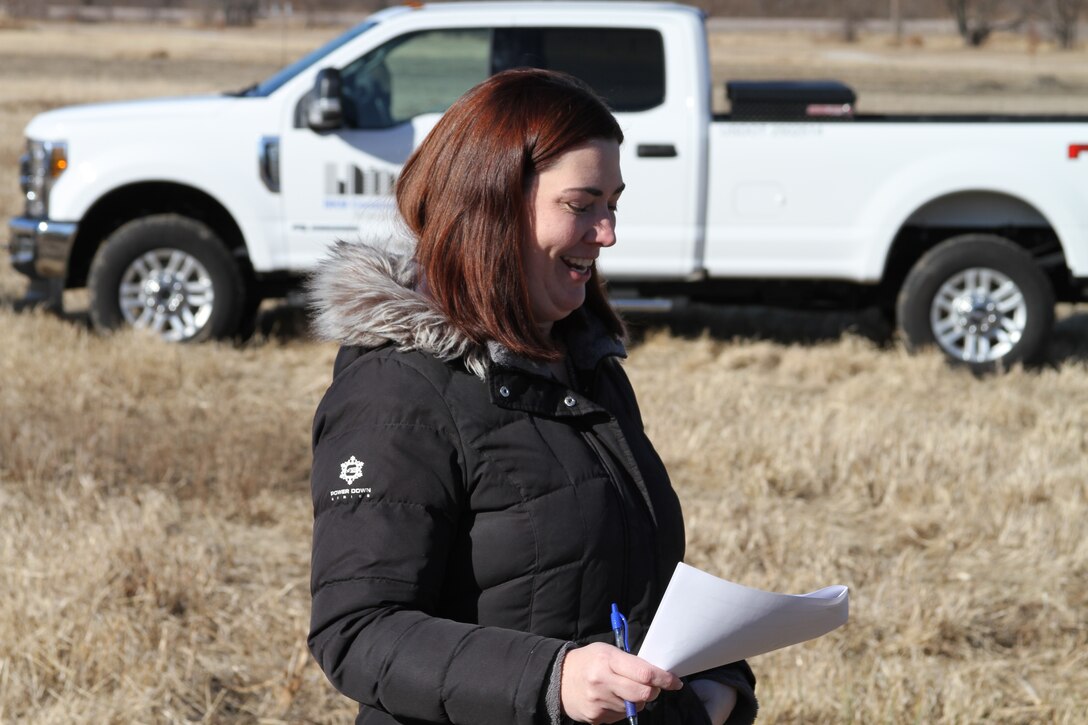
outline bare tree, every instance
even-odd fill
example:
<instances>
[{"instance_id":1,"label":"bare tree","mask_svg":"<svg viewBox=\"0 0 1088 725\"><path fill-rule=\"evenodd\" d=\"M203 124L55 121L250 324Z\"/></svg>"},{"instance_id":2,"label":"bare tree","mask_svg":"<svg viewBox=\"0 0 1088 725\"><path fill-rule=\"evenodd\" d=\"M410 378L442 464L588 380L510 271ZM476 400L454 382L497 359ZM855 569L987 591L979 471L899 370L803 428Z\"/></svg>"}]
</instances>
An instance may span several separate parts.
<instances>
[{"instance_id":1,"label":"bare tree","mask_svg":"<svg viewBox=\"0 0 1088 725\"><path fill-rule=\"evenodd\" d=\"M1072 49L1076 43L1077 30L1084 4L1084 0L1048 0L1047 7L1051 29L1061 48L1066 49Z\"/></svg>"},{"instance_id":2,"label":"bare tree","mask_svg":"<svg viewBox=\"0 0 1088 725\"><path fill-rule=\"evenodd\" d=\"M10 17L25 18L43 18L47 16L48 8L45 4L34 0L9 0L3 4L3 9Z\"/></svg>"},{"instance_id":3,"label":"bare tree","mask_svg":"<svg viewBox=\"0 0 1088 725\"><path fill-rule=\"evenodd\" d=\"M903 39L903 22L902 9L900 4L900 0L890 0L889 11L889 16L890 24L893 30L894 37L894 41L897 46L901 44Z\"/></svg>"},{"instance_id":4,"label":"bare tree","mask_svg":"<svg viewBox=\"0 0 1088 725\"><path fill-rule=\"evenodd\" d=\"M198 0L203 12L203 22L209 24L222 21L226 26L252 26L255 22L261 8L260 0Z\"/></svg>"},{"instance_id":5,"label":"bare tree","mask_svg":"<svg viewBox=\"0 0 1088 725\"><path fill-rule=\"evenodd\" d=\"M839 11L843 22L842 38L846 42L852 43L857 41L859 27L867 16L868 3L863 0L838 0Z\"/></svg>"},{"instance_id":6,"label":"bare tree","mask_svg":"<svg viewBox=\"0 0 1088 725\"><path fill-rule=\"evenodd\" d=\"M1008 0L947 0L947 4L956 22L959 33L969 46L978 47L984 44L993 32L1014 30L1020 27L1028 17L1031 3Z\"/></svg>"},{"instance_id":7,"label":"bare tree","mask_svg":"<svg viewBox=\"0 0 1088 725\"><path fill-rule=\"evenodd\" d=\"M255 22L260 6L259 0L220 0L223 7L225 25L230 26L252 26Z\"/></svg>"},{"instance_id":8,"label":"bare tree","mask_svg":"<svg viewBox=\"0 0 1088 725\"><path fill-rule=\"evenodd\" d=\"M181 4L181 0L142 0L142 5L147 9L149 18L153 22L159 22L164 16L164 12L178 8Z\"/></svg>"}]
</instances>

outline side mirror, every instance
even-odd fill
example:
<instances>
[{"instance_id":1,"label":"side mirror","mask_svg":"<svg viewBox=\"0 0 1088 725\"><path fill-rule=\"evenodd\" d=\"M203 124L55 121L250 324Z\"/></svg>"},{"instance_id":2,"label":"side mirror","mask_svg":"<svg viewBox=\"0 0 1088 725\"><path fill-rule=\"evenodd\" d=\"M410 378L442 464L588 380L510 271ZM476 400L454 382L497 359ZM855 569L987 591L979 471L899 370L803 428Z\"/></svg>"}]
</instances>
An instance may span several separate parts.
<instances>
[{"instance_id":1,"label":"side mirror","mask_svg":"<svg viewBox=\"0 0 1088 725\"><path fill-rule=\"evenodd\" d=\"M341 78L339 70L335 68L324 68L319 71L315 81L312 97L307 113L307 123L310 128L317 131L326 131L343 127L343 117L341 95Z\"/></svg>"}]
</instances>

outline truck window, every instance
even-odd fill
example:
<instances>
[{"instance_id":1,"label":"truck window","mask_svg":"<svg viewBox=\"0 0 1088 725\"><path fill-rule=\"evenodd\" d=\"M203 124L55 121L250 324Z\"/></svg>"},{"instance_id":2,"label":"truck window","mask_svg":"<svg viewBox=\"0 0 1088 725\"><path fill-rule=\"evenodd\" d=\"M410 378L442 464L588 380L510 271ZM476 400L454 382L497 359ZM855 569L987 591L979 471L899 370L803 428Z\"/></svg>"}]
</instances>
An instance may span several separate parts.
<instances>
[{"instance_id":1,"label":"truck window","mask_svg":"<svg viewBox=\"0 0 1088 725\"><path fill-rule=\"evenodd\" d=\"M389 128L425 113L442 113L469 88L488 77L490 68L491 29L444 29L413 33L398 37L373 50L341 70L345 122L350 128L369 129Z\"/></svg>"},{"instance_id":2,"label":"truck window","mask_svg":"<svg viewBox=\"0 0 1088 725\"><path fill-rule=\"evenodd\" d=\"M635 112L653 108L665 102L665 65L663 41L659 32L647 29L540 27L536 28L498 28L444 29L410 33L393 39L356 60L341 70L345 122L349 128L380 129L400 124L422 114L444 112L462 93L491 74L515 67L535 67L567 72L584 80L605 98L614 112Z\"/></svg>"},{"instance_id":3,"label":"truck window","mask_svg":"<svg viewBox=\"0 0 1088 725\"><path fill-rule=\"evenodd\" d=\"M647 110L663 103L665 95L665 65L663 41L659 31L647 29L550 27L534 28L501 28L495 30L493 72L519 67L529 66L566 72L585 81L606 99L614 112L630 112Z\"/></svg>"},{"instance_id":4,"label":"truck window","mask_svg":"<svg viewBox=\"0 0 1088 725\"><path fill-rule=\"evenodd\" d=\"M278 72L271 77L247 90L244 95L263 97L267 97L304 70L334 51L345 45L376 25L375 21L367 20L340 36L304 56Z\"/></svg>"}]
</instances>

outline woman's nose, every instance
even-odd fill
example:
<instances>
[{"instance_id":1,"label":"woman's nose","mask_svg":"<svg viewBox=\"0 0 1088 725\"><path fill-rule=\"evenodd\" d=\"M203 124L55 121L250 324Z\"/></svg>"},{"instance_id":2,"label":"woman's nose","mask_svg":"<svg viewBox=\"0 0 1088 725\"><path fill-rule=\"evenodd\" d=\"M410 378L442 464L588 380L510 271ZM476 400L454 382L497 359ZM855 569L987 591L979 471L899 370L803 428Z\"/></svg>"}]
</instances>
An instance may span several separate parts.
<instances>
[{"instance_id":1,"label":"woman's nose","mask_svg":"<svg viewBox=\"0 0 1088 725\"><path fill-rule=\"evenodd\" d=\"M601 218L594 226L592 230L593 242L604 247L610 247L616 243L615 222L613 218Z\"/></svg>"}]
</instances>

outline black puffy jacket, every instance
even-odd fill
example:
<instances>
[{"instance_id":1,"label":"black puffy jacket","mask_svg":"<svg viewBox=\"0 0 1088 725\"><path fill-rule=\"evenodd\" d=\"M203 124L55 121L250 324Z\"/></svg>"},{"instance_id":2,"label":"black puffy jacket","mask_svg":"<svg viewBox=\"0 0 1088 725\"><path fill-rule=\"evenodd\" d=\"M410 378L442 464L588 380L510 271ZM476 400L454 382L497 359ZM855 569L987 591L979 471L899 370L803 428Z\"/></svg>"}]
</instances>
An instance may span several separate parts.
<instances>
[{"instance_id":1,"label":"black puffy jacket","mask_svg":"<svg viewBox=\"0 0 1088 725\"><path fill-rule=\"evenodd\" d=\"M613 601L628 615L633 651L641 640L685 545L681 510L664 468L645 435L632 390L617 359L623 349L580 313L563 322L579 384L568 388L531 363L515 360L498 347L481 348L460 336L413 286L413 266L405 259L357 245L341 245L314 278L320 332L343 343L332 383L318 409L314 424L311 650L334 686L361 704L357 723L453 723L500 725L548 723L545 693L555 656L567 642L611 641L609 610ZM664 696L639 719L645 725L708 721L697 699L687 688ZM754 679L744 662L713 672L715 678L739 688L738 722L752 719Z\"/></svg>"}]
</instances>

